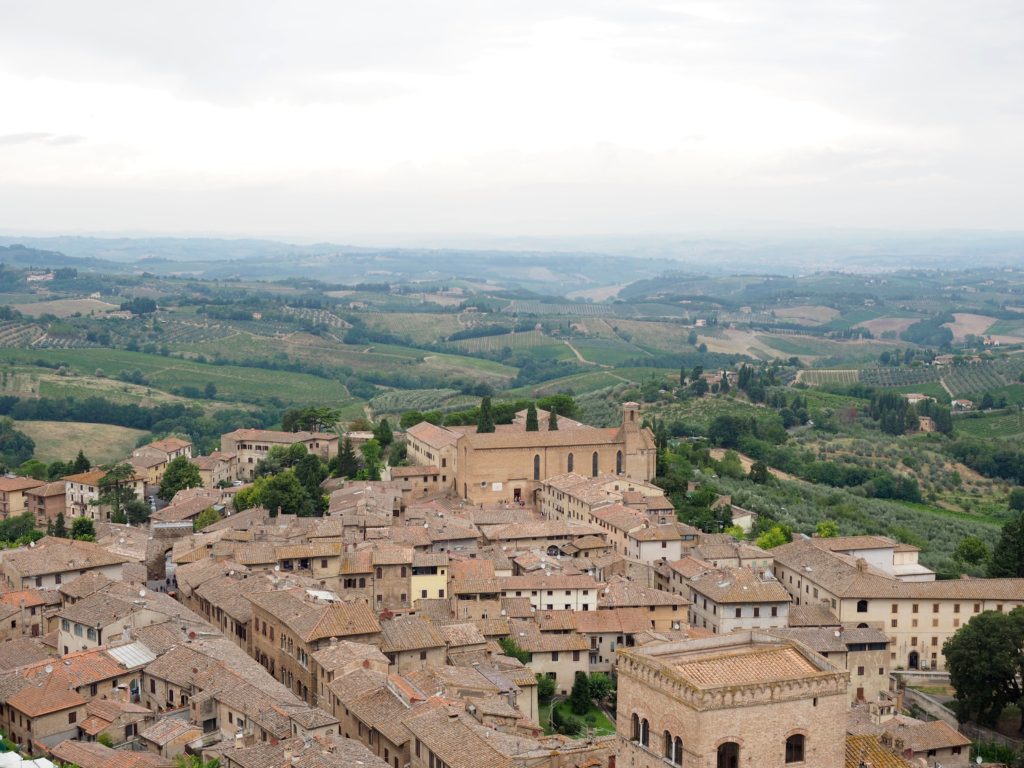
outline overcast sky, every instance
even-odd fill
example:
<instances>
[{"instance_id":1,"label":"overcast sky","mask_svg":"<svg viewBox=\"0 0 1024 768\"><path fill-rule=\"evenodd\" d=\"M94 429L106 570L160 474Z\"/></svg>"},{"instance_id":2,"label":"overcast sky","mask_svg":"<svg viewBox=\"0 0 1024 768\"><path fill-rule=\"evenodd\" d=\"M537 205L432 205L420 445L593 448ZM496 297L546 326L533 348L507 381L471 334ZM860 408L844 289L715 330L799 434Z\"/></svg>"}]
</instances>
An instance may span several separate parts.
<instances>
[{"instance_id":1,"label":"overcast sky","mask_svg":"<svg viewBox=\"0 0 1024 768\"><path fill-rule=\"evenodd\" d=\"M0 10L0 230L9 233L130 232L245 235L376 242L455 234L566 236L792 228L1021 229L1024 201L1024 3L1020 0L781 0L662 2L639 0L290 1L5 2Z\"/></svg>"}]
</instances>

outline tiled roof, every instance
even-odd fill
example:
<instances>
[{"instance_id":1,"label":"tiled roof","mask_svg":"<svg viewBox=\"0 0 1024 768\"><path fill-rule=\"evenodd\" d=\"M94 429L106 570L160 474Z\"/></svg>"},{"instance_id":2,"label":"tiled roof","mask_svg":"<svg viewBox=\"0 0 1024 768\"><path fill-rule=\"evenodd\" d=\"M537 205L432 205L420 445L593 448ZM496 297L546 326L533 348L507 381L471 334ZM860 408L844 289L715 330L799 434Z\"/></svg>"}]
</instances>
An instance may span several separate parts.
<instances>
[{"instance_id":1,"label":"tiled roof","mask_svg":"<svg viewBox=\"0 0 1024 768\"><path fill-rule=\"evenodd\" d=\"M438 630L445 644L452 648L476 645L481 645L486 642L484 635L475 624L466 622L441 625Z\"/></svg>"},{"instance_id":2,"label":"tiled roof","mask_svg":"<svg viewBox=\"0 0 1024 768\"><path fill-rule=\"evenodd\" d=\"M177 718L165 717L158 720L139 734L140 738L162 746L183 736L185 741L189 741L201 734L201 729L187 721Z\"/></svg>"},{"instance_id":3,"label":"tiled roof","mask_svg":"<svg viewBox=\"0 0 1024 768\"><path fill-rule=\"evenodd\" d=\"M387 653L433 648L444 647L446 643L445 639L442 635L430 622L416 616L396 617L396 618L382 622L380 626L380 648L382 652Z\"/></svg>"},{"instance_id":4,"label":"tiled roof","mask_svg":"<svg viewBox=\"0 0 1024 768\"><path fill-rule=\"evenodd\" d=\"M457 442L460 436L459 434L443 427L431 424L425 421L410 427L407 431L407 435L434 448L438 449L453 445Z\"/></svg>"},{"instance_id":5,"label":"tiled roof","mask_svg":"<svg viewBox=\"0 0 1024 768\"><path fill-rule=\"evenodd\" d=\"M836 627L840 626L840 621L826 604L803 603L798 605L794 604L789 607L788 626L793 627Z\"/></svg>"},{"instance_id":6,"label":"tiled roof","mask_svg":"<svg viewBox=\"0 0 1024 768\"><path fill-rule=\"evenodd\" d=\"M767 646L759 648L750 648L740 653L733 652L685 659L674 664L676 671L697 688L716 688L726 686L737 686L802 679L821 671L795 648L788 646Z\"/></svg>"},{"instance_id":7,"label":"tiled roof","mask_svg":"<svg viewBox=\"0 0 1024 768\"><path fill-rule=\"evenodd\" d=\"M894 539L882 536L868 535L856 535L858 536L813 537L809 540L816 546L827 551L844 551L889 548L894 548L897 543Z\"/></svg>"},{"instance_id":8,"label":"tiled roof","mask_svg":"<svg viewBox=\"0 0 1024 768\"><path fill-rule=\"evenodd\" d=\"M585 589L596 590L601 585L590 576L585 574L573 575L566 575L535 573L530 575L506 577L500 580L502 592L530 590L567 589Z\"/></svg>"},{"instance_id":9,"label":"tiled roof","mask_svg":"<svg viewBox=\"0 0 1024 768\"><path fill-rule=\"evenodd\" d=\"M91 571L74 579L71 581L63 584L58 588L59 592L65 596L78 599L91 595L103 589L113 583L113 581L98 571Z\"/></svg>"},{"instance_id":10,"label":"tiled roof","mask_svg":"<svg viewBox=\"0 0 1024 768\"><path fill-rule=\"evenodd\" d=\"M823 550L808 540L788 543L772 550L772 555L779 564L805 573L806 579L819 585L839 597L891 599L895 598L983 600L1003 599L1013 601L1024 600L1024 579L977 579L967 578L918 582L898 580L862 562L858 564L852 557Z\"/></svg>"},{"instance_id":11,"label":"tiled roof","mask_svg":"<svg viewBox=\"0 0 1024 768\"><path fill-rule=\"evenodd\" d=\"M109 552L104 548L91 542L68 540L47 536L35 542L35 547L24 547L5 553L4 560L5 567L10 567L22 577L27 577L78 570L87 570L127 562L128 558Z\"/></svg>"},{"instance_id":12,"label":"tiled roof","mask_svg":"<svg viewBox=\"0 0 1024 768\"><path fill-rule=\"evenodd\" d=\"M144 751L115 750L96 742L82 742L66 740L51 748L52 755L63 763L76 765L80 768L171 768L172 762L156 754Z\"/></svg>"},{"instance_id":13,"label":"tiled roof","mask_svg":"<svg viewBox=\"0 0 1024 768\"><path fill-rule=\"evenodd\" d=\"M912 768L912 764L902 758L880 744L876 736L872 735L847 735L844 768L860 768L868 764L873 768Z\"/></svg>"},{"instance_id":14,"label":"tiled roof","mask_svg":"<svg viewBox=\"0 0 1024 768\"><path fill-rule=\"evenodd\" d=\"M110 595L102 593L95 593L79 600L63 609L58 615L61 618L90 627L103 626L129 615L142 609L142 607Z\"/></svg>"},{"instance_id":15,"label":"tiled roof","mask_svg":"<svg viewBox=\"0 0 1024 768\"><path fill-rule=\"evenodd\" d=\"M763 577L751 569L739 567L710 570L689 578L686 584L696 592L719 604L750 603L788 603L792 600L789 593L773 576Z\"/></svg>"},{"instance_id":16,"label":"tiled roof","mask_svg":"<svg viewBox=\"0 0 1024 768\"><path fill-rule=\"evenodd\" d=\"M72 708L85 706L86 700L73 689L66 677L55 670L55 673L43 674L37 683L30 683L6 699L7 704L30 717L35 717Z\"/></svg>"},{"instance_id":17,"label":"tiled roof","mask_svg":"<svg viewBox=\"0 0 1024 768\"><path fill-rule=\"evenodd\" d=\"M0 476L0 492L9 492L24 491L32 488L36 488L44 484L44 481L37 480L33 478L23 477L14 477Z\"/></svg>"},{"instance_id":18,"label":"tiled roof","mask_svg":"<svg viewBox=\"0 0 1024 768\"><path fill-rule=\"evenodd\" d=\"M530 618L533 614L533 610L531 601L529 597L502 597L500 600L501 609L508 618Z\"/></svg>"},{"instance_id":19,"label":"tiled roof","mask_svg":"<svg viewBox=\"0 0 1024 768\"><path fill-rule=\"evenodd\" d=\"M17 590L0 594L0 603L5 605L19 608L24 607L28 608L41 606L50 604L41 590L31 589Z\"/></svg>"},{"instance_id":20,"label":"tiled roof","mask_svg":"<svg viewBox=\"0 0 1024 768\"><path fill-rule=\"evenodd\" d=\"M846 653L849 645L870 643L887 645L891 642L882 630L867 628L847 627L843 628L823 627L789 627L767 629L766 632L775 636L799 641L818 653Z\"/></svg>"},{"instance_id":21,"label":"tiled roof","mask_svg":"<svg viewBox=\"0 0 1024 768\"><path fill-rule=\"evenodd\" d=\"M433 475L440 474L440 470L436 465L424 466L398 466L390 468L390 472L392 479Z\"/></svg>"},{"instance_id":22,"label":"tiled roof","mask_svg":"<svg viewBox=\"0 0 1024 768\"><path fill-rule=\"evenodd\" d=\"M311 654L314 659L321 668L329 671L338 669L361 660L372 660L387 667L388 660L376 645L340 640Z\"/></svg>"},{"instance_id":23,"label":"tiled roof","mask_svg":"<svg viewBox=\"0 0 1024 768\"><path fill-rule=\"evenodd\" d=\"M249 440L265 442L272 442L289 445L295 443L318 439L329 441L338 441L338 435L327 433L298 431L294 432L241 428L222 436L236 441L241 440Z\"/></svg>"},{"instance_id":24,"label":"tiled roof","mask_svg":"<svg viewBox=\"0 0 1024 768\"><path fill-rule=\"evenodd\" d=\"M489 560L472 558L474 559L452 560L449 572L451 579L458 580L492 579L495 575L494 563Z\"/></svg>"},{"instance_id":25,"label":"tiled roof","mask_svg":"<svg viewBox=\"0 0 1024 768\"><path fill-rule=\"evenodd\" d=\"M563 634L555 633L543 633L534 621L522 620L512 620L510 623L511 637L521 649L530 652L586 651L590 647L587 638L580 634L573 632Z\"/></svg>"},{"instance_id":26,"label":"tiled roof","mask_svg":"<svg viewBox=\"0 0 1024 768\"><path fill-rule=\"evenodd\" d=\"M613 578L608 583L598 594L598 608L633 607L644 607L666 605L674 605L681 606L688 605L689 601L684 597L641 585L621 578Z\"/></svg>"},{"instance_id":27,"label":"tiled roof","mask_svg":"<svg viewBox=\"0 0 1024 768\"><path fill-rule=\"evenodd\" d=\"M22 637L15 637L0 644L0 672L11 670L24 665L28 665L47 660L52 658L48 648L36 638Z\"/></svg>"},{"instance_id":28,"label":"tiled roof","mask_svg":"<svg viewBox=\"0 0 1024 768\"><path fill-rule=\"evenodd\" d=\"M616 608L594 611L574 612L576 630L585 634L611 633L620 634L629 634L651 629L651 622L649 611L642 608Z\"/></svg>"}]
</instances>

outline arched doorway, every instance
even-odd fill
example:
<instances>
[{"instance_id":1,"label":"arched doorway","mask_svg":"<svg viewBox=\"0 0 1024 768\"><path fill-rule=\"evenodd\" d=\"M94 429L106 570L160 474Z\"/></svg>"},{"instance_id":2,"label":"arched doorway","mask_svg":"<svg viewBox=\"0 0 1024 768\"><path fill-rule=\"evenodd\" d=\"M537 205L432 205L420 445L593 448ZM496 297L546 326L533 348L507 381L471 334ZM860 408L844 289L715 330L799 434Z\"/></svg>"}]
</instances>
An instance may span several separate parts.
<instances>
[{"instance_id":1,"label":"arched doorway","mask_svg":"<svg viewBox=\"0 0 1024 768\"><path fill-rule=\"evenodd\" d=\"M909 669L915 670L919 669L920 658L918 651L911 651L909 655L908 664Z\"/></svg>"}]
</instances>

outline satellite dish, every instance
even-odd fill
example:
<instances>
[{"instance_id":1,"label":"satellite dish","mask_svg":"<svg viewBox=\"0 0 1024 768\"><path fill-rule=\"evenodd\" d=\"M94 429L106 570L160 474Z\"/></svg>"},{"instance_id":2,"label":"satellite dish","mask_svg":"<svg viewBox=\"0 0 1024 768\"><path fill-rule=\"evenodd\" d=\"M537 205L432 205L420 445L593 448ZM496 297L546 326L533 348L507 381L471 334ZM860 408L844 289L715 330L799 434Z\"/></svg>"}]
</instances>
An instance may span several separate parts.
<instances>
[{"instance_id":1,"label":"satellite dish","mask_svg":"<svg viewBox=\"0 0 1024 768\"><path fill-rule=\"evenodd\" d=\"M35 546L36 546L34 541L31 541L29 544L30 548L35 548Z\"/></svg>"},{"instance_id":2,"label":"satellite dish","mask_svg":"<svg viewBox=\"0 0 1024 768\"><path fill-rule=\"evenodd\" d=\"M53 672L53 667L51 664L47 664L44 669L44 671L48 674Z\"/></svg>"},{"instance_id":3,"label":"satellite dish","mask_svg":"<svg viewBox=\"0 0 1024 768\"><path fill-rule=\"evenodd\" d=\"M140 598L144 598L146 595L146 590L144 589L140 589L138 594Z\"/></svg>"},{"instance_id":4,"label":"satellite dish","mask_svg":"<svg viewBox=\"0 0 1024 768\"><path fill-rule=\"evenodd\" d=\"M280 566L281 565L277 564L274 566L274 570L276 571L280 571Z\"/></svg>"}]
</instances>

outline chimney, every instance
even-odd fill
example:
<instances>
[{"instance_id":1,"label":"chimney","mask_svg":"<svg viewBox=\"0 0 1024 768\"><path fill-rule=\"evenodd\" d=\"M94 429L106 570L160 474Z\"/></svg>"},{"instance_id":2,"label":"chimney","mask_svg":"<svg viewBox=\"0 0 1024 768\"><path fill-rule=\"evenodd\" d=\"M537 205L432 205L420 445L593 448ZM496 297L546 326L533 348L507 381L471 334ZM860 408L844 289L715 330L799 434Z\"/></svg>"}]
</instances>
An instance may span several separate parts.
<instances>
[{"instance_id":1,"label":"chimney","mask_svg":"<svg viewBox=\"0 0 1024 768\"><path fill-rule=\"evenodd\" d=\"M290 746L285 746L283 754L283 765L287 768L292 763L293 754L292 750Z\"/></svg>"},{"instance_id":2,"label":"chimney","mask_svg":"<svg viewBox=\"0 0 1024 768\"><path fill-rule=\"evenodd\" d=\"M244 745L244 739L242 731L238 730L236 733L234 739L234 749L242 749Z\"/></svg>"}]
</instances>

